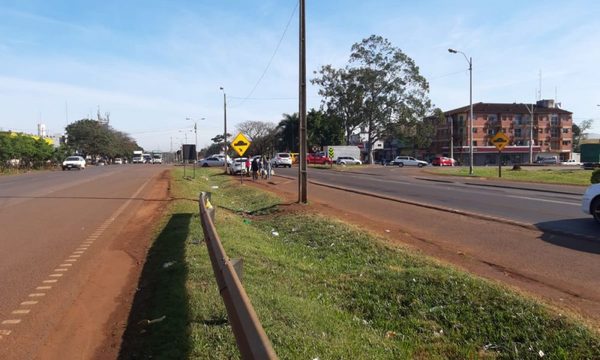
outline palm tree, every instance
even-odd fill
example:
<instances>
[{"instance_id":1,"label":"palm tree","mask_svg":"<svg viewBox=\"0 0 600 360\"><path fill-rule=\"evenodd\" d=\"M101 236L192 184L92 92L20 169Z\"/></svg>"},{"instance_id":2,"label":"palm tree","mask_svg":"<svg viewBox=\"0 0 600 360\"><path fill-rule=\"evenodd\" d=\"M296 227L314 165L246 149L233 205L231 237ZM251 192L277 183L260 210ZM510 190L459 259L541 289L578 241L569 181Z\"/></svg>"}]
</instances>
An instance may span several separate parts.
<instances>
[{"instance_id":1,"label":"palm tree","mask_svg":"<svg viewBox=\"0 0 600 360\"><path fill-rule=\"evenodd\" d=\"M299 143L298 139L299 121L298 113L291 114L282 114L283 118L277 126L277 130L279 135L279 147L284 149L289 152L298 152L297 147Z\"/></svg>"}]
</instances>

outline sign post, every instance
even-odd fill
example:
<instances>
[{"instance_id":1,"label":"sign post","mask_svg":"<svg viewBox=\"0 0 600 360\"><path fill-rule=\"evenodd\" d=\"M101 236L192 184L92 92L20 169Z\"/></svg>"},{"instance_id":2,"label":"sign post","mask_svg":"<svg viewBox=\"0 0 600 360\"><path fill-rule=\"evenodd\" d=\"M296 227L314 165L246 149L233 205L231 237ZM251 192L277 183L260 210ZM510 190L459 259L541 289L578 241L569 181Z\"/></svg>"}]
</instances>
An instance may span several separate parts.
<instances>
[{"instance_id":1,"label":"sign post","mask_svg":"<svg viewBox=\"0 0 600 360\"><path fill-rule=\"evenodd\" d=\"M234 139L231 145L240 157L245 153L249 146L250 146L251 142L244 134L240 132ZM243 182L243 172L240 172L240 180L242 184ZM246 171L250 171L250 169L246 169Z\"/></svg>"},{"instance_id":2,"label":"sign post","mask_svg":"<svg viewBox=\"0 0 600 360\"><path fill-rule=\"evenodd\" d=\"M509 139L503 132L499 132L492 138L491 142L495 145L498 150L498 172L500 178L501 176L501 157L502 149L509 143Z\"/></svg>"},{"instance_id":3,"label":"sign post","mask_svg":"<svg viewBox=\"0 0 600 360\"><path fill-rule=\"evenodd\" d=\"M331 160L331 168L333 167L334 151L333 147L329 147L328 151L328 155Z\"/></svg>"}]
</instances>

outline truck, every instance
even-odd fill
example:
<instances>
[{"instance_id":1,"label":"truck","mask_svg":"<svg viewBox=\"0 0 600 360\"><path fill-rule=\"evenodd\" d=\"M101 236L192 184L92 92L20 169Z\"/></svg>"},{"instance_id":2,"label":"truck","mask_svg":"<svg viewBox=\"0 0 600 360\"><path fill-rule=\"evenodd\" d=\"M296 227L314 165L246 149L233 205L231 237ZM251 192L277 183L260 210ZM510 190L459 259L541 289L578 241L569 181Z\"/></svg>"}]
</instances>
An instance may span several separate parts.
<instances>
[{"instance_id":1,"label":"truck","mask_svg":"<svg viewBox=\"0 0 600 360\"><path fill-rule=\"evenodd\" d=\"M593 139L591 140L584 140L580 146L580 161L583 165L584 169L591 169L600 168L600 139Z\"/></svg>"},{"instance_id":2,"label":"truck","mask_svg":"<svg viewBox=\"0 0 600 360\"><path fill-rule=\"evenodd\" d=\"M133 150L133 155L132 162L133 164L140 163L140 164L144 163L143 152L142 150L135 150L134 152Z\"/></svg>"},{"instance_id":3,"label":"truck","mask_svg":"<svg viewBox=\"0 0 600 360\"><path fill-rule=\"evenodd\" d=\"M158 151L154 151L153 153L152 151L152 163L155 164L162 164L162 153Z\"/></svg>"},{"instance_id":4,"label":"truck","mask_svg":"<svg viewBox=\"0 0 600 360\"><path fill-rule=\"evenodd\" d=\"M332 161L337 162L338 157L352 157L358 160L362 160L361 157L361 150L358 146L348 145L341 145L337 146L325 146L325 154L330 157ZM333 150L333 156L330 155Z\"/></svg>"}]
</instances>

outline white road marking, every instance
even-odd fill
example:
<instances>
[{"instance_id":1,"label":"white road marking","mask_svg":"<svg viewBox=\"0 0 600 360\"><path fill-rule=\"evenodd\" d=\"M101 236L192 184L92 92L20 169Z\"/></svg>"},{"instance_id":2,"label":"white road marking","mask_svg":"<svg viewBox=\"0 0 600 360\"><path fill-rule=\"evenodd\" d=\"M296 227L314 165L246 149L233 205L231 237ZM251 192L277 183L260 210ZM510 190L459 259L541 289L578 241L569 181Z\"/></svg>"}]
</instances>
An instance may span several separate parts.
<instances>
[{"instance_id":1,"label":"white road marking","mask_svg":"<svg viewBox=\"0 0 600 360\"><path fill-rule=\"evenodd\" d=\"M37 289L35 290L48 290L52 288L51 286L40 286L35 288Z\"/></svg>"},{"instance_id":2,"label":"white road marking","mask_svg":"<svg viewBox=\"0 0 600 360\"><path fill-rule=\"evenodd\" d=\"M38 301L25 301L20 304L21 305L25 306L28 305L34 305L38 303Z\"/></svg>"},{"instance_id":3,"label":"white road marking","mask_svg":"<svg viewBox=\"0 0 600 360\"><path fill-rule=\"evenodd\" d=\"M58 268L53 271L60 272L65 272L69 270L70 269L64 268Z\"/></svg>"},{"instance_id":4,"label":"white road marking","mask_svg":"<svg viewBox=\"0 0 600 360\"><path fill-rule=\"evenodd\" d=\"M85 252L83 251L74 251L73 254L82 254Z\"/></svg>"},{"instance_id":5,"label":"white road marking","mask_svg":"<svg viewBox=\"0 0 600 360\"><path fill-rule=\"evenodd\" d=\"M32 293L27 296L31 297L42 297L46 295L45 293Z\"/></svg>"},{"instance_id":6,"label":"white road marking","mask_svg":"<svg viewBox=\"0 0 600 360\"><path fill-rule=\"evenodd\" d=\"M78 251L82 253L86 250L88 249L85 247L80 247L76 249Z\"/></svg>"},{"instance_id":7,"label":"white road marking","mask_svg":"<svg viewBox=\"0 0 600 360\"><path fill-rule=\"evenodd\" d=\"M9 320L5 320L1 323L4 325L6 325L17 324L21 322L21 320L19 319L11 319Z\"/></svg>"},{"instance_id":8,"label":"white road marking","mask_svg":"<svg viewBox=\"0 0 600 360\"><path fill-rule=\"evenodd\" d=\"M70 264L64 263L66 264L60 264L59 267L70 267L73 265L69 263Z\"/></svg>"},{"instance_id":9,"label":"white road marking","mask_svg":"<svg viewBox=\"0 0 600 360\"><path fill-rule=\"evenodd\" d=\"M0 335L2 335L7 336L11 334L11 330L0 330Z\"/></svg>"},{"instance_id":10,"label":"white road marking","mask_svg":"<svg viewBox=\"0 0 600 360\"><path fill-rule=\"evenodd\" d=\"M13 314L27 314L31 311L28 309L19 309L21 310L16 310L11 313Z\"/></svg>"},{"instance_id":11,"label":"white road marking","mask_svg":"<svg viewBox=\"0 0 600 360\"><path fill-rule=\"evenodd\" d=\"M55 283L59 280L56 279L52 279L54 280L44 280L43 283Z\"/></svg>"},{"instance_id":12,"label":"white road marking","mask_svg":"<svg viewBox=\"0 0 600 360\"><path fill-rule=\"evenodd\" d=\"M62 277L63 275L64 274L57 273L49 275L51 277Z\"/></svg>"},{"instance_id":13,"label":"white road marking","mask_svg":"<svg viewBox=\"0 0 600 360\"><path fill-rule=\"evenodd\" d=\"M82 255L71 255L68 257L73 258L78 258Z\"/></svg>"},{"instance_id":14,"label":"white road marking","mask_svg":"<svg viewBox=\"0 0 600 360\"><path fill-rule=\"evenodd\" d=\"M555 203L559 204L570 205L579 207L581 204L579 203L575 203L562 201L552 200L542 199L529 197L512 195L505 195L506 197L522 199L529 200L545 202Z\"/></svg>"}]
</instances>

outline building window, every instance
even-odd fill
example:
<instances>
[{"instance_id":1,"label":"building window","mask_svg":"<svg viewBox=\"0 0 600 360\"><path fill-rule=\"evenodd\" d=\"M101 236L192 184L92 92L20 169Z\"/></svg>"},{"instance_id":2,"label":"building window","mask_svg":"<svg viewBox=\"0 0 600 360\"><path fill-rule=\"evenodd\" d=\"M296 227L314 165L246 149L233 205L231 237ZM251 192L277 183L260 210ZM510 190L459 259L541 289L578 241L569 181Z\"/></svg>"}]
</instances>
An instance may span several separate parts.
<instances>
[{"instance_id":1,"label":"building window","mask_svg":"<svg viewBox=\"0 0 600 360\"><path fill-rule=\"evenodd\" d=\"M473 133L477 133L478 131L478 129L474 127L473 128Z\"/></svg>"},{"instance_id":2,"label":"building window","mask_svg":"<svg viewBox=\"0 0 600 360\"><path fill-rule=\"evenodd\" d=\"M569 128L563 128L562 131L564 133L569 133Z\"/></svg>"},{"instance_id":3,"label":"building window","mask_svg":"<svg viewBox=\"0 0 600 360\"><path fill-rule=\"evenodd\" d=\"M518 128L520 129L515 129L514 131L515 137L520 137L522 136L521 132L522 134L522 129Z\"/></svg>"},{"instance_id":4,"label":"building window","mask_svg":"<svg viewBox=\"0 0 600 360\"><path fill-rule=\"evenodd\" d=\"M487 121L490 122L496 122L497 120L497 116L495 115L488 115L487 117Z\"/></svg>"},{"instance_id":5,"label":"building window","mask_svg":"<svg viewBox=\"0 0 600 360\"><path fill-rule=\"evenodd\" d=\"M571 144L571 141L564 141L563 140L562 145L567 146Z\"/></svg>"},{"instance_id":6,"label":"building window","mask_svg":"<svg viewBox=\"0 0 600 360\"><path fill-rule=\"evenodd\" d=\"M522 119L521 115L514 115L513 119L513 123L516 125L522 125Z\"/></svg>"},{"instance_id":7,"label":"building window","mask_svg":"<svg viewBox=\"0 0 600 360\"><path fill-rule=\"evenodd\" d=\"M559 129L557 128L551 128L551 132L550 133L552 137L558 137L559 135Z\"/></svg>"},{"instance_id":8,"label":"building window","mask_svg":"<svg viewBox=\"0 0 600 360\"><path fill-rule=\"evenodd\" d=\"M473 141L473 146L477 146L477 141Z\"/></svg>"},{"instance_id":9,"label":"building window","mask_svg":"<svg viewBox=\"0 0 600 360\"><path fill-rule=\"evenodd\" d=\"M551 125L552 126L558 126L559 124L559 120L558 115L554 114L551 115L551 121L550 119Z\"/></svg>"},{"instance_id":10,"label":"building window","mask_svg":"<svg viewBox=\"0 0 600 360\"><path fill-rule=\"evenodd\" d=\"M495 135L496 131L495 129L491 128L487 130L487 135Z\"/></svg>"}]
</instances>

